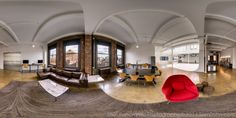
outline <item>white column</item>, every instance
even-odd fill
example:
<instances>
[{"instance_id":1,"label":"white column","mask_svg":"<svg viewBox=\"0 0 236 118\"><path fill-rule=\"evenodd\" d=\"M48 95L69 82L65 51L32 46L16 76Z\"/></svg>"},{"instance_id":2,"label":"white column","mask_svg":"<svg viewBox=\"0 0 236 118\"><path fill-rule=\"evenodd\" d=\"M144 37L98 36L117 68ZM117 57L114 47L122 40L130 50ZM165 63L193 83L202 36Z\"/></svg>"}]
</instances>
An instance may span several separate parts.
<instances>
[{"instance_id":1,"label":"white column","mask_svg":"<svg viewBox=\"0 0 236 118\"><path fill-rule=\"evenodd\" d=\"M206 50L205 39L203 38L204 39L199 39L199 67L197 71L199 72L203 72L207 69L206 68L205 65L206 67L205 59L207 59L206 56Z\"/></svg>"},{"instance_id":2,"label":"white column","mask_svg":"<svg viewBox=\"0 0 236 118\"><path fill-rule=\"evenodd\" d=\"M3 59L3 50L1 46L0 47L0 69L3 69L3 62L4 64Z\"/></svg>"},{"instance_id":3,"label":"white column","mask_svg":"<svg viewBox=\"0 0 236 118\"><path fill-rule=\"evenodd\" d=\"M173 47L171 47L171 57L170 60L173 68Z\"/></svg>"},{"instance_id":4,"label":"white column","mask_svg":"<svg viewBox=\"0 0 236 118\"><path fill-rule=\"evenodd\" d=\"M188 56L188 65L189 63L189 53L187 54Z\"/></svg>"},{"instance_id":5,"label":"white column","mask_svg":"<svg viewBox=\"0 0 236 118\"><path fill-rule=\"evenodd\" d=\"M232 68L236 68L236 46L233 47L232 62Z\"/></svg>"},{"instance_id":6,"label":"white column","mask_svg":"<svg viewBox=\"0 0 236 118\"><path fill-rule=\"evenodd\" d=\"M161 61L160 60L161 54L162 46L155 46L155 55L156 61L156 65L159 66L161 65Z\"/></svg>"},{"instance_id":7,"label":"white column","mask_svg":"<svg viewBox=\"0 0 236 118\"><path fill-rule=\"evenodd\" d=\"M47 44L43 44L42 47L43 55L43 59L44 63L46 66L45 67L49 66L48 65L48 48Z\"/></svg>"}]
</instances>

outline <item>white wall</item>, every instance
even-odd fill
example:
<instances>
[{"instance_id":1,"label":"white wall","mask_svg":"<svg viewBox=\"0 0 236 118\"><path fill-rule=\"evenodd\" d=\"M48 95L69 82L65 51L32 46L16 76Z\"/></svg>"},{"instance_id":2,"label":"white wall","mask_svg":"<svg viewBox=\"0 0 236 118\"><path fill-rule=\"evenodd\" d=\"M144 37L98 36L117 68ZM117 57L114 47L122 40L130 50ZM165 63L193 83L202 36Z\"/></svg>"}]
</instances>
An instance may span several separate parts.
<instances>
[{"instance_id":1,"label":"white wall","mask_svg":"<svg viewBox=\"0 0 236 118\"><path fill-rule=\"evenodd\" d=\"M230 62L233 64L233 46L232 48L228 48L222 51L221 51L220 55L222 56L220 57L226 56L230 56L231 58Z\"/></svg>"},{"instance_id":2,"label":"white wall","mask_svg":"<svg viewBox=\"0 0 236 118\"><path fill-rule=\"evenodd\" d=\"M127 45L126 50L126 63L130 63L135 64L137 60L139 64L144 63L151 63L151 56L155 56L155 47L153 45L149 44L140 44L138 49L137 47L136 49L136 44L130 44L132 45Z\"/></svg>"},{"instance_id":3,"label":"white wall","mask_svg":"<svg viewBox=\"0 0 236 118\"><path fill-rule=\"evenodd\" d=\"M21 52L21 59L24 60L29 60L29 63L37 63L38 60L43 60L43 50L42 46L36 44L35 48L33 48L31 44L12 44L14 45L10 45L7 47L2 47L0 51L0 69L3 69L3 59L4 61L3 56L4 52Z\"/></svg>"}]
</instances>

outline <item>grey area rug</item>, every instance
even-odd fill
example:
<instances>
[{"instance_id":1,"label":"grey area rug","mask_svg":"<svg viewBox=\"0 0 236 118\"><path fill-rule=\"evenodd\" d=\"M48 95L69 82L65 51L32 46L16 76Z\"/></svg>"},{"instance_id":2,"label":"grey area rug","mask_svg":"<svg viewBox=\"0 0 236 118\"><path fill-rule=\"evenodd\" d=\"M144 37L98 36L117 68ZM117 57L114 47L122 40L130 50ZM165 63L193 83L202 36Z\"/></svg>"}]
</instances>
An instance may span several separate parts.
<instances>
[{"instance_id":1,"label":"grey area rug","mask_svg":"<svg viewBox=\"0 0 236 118\"><path fill-rule=\"evenodd\" d=\"M13 81L8 85L0 90L0 118L14 118L18 117L27 118L89 118L114 118L118 117L125 118L136 117L155 118L159 117L164 118L164 117L185 118L194 118L198 117L205 118L210 117L214 118L231 117L233 118L236 117L236 93L227 94L223 96L207 98L181 103L175 103L167 104L166 102L153 104L133 104L119 101L105 94L102 90L98 89L88 89L81 91L69 91L59 97L57 101L54 101L54 97L49 94L36 82L25 82Z\"/></svg>"}]
</instances>

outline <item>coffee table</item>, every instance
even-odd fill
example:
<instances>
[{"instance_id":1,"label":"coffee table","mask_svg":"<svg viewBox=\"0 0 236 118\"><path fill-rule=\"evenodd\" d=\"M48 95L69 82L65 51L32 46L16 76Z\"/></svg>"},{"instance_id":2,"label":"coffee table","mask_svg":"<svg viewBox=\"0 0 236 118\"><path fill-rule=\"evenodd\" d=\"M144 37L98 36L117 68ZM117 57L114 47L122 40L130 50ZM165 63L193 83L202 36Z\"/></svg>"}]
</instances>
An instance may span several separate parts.
<instances>
[{"instance_id":1,"label":"coffee table","mask_svg":"<svg viewBox=\"0 0 236 118\"><path fill-rule=\"evenodd\" d=\"M103 82L105 80L99 75L92 75L88 76L87 80L88 78L88 83L96 83Z\"/></svg>"},{"instance_id":2,"label":"coffee table","mask_svg":"<svg viewBox=\"0 0 236 118\"><path fill-rule=\"evenodd\" d=\"M57 101L57 97L58 97L64 93L70 88L68 87L66 87L55 82L49 79L44 79L46 80L42 80L38 81L39 83L42 87L43 88L50 94L55 97L55 101Z\"/></svg>"}]
</instances>

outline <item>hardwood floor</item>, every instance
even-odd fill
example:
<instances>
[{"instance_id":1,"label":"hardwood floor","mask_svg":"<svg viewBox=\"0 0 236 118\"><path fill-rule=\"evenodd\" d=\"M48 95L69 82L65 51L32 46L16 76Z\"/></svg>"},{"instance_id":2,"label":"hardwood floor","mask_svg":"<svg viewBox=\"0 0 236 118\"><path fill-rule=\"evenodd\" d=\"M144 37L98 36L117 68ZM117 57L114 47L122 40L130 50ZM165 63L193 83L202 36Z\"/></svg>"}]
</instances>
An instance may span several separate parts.
<instances>
[{"instance_id":1,"label":"hardwood floor","mask_svg":"<svg viewBox=\"0 0 236 118\"><path fill-rule=\"evenodd\" d=\"M0 88L2 88L12 81L14 80L19 81L33 81L37 80L37 78L36 73L22 73L17 71L13 71L3 70L0 69Z\"/></svg>"},{"instance_id":2,"label":"hardwood floor","mask_svg":"<svg viewBox=\"0 0 236 118\"><path fill-rule=\"evenodd\" d=\"M166 100L161 91L161 88L168 76L175 74L184 74L188 76L195 84L205 81L209 82L209 85L213 86L215 89L214 93L212 95L208 95L200 93L200 97L207 97L224 95L225 94L230 93L236 90L236 69L230 69L219 67L218 68L218 72L216 73L207 73L189 72L171 68L172 67L169 67L165 68L161 68L162 72L162 75L156 79L157 83L157 86L149 85L145 87L143 84L137 85L139 84L126 85L126 83L119 83L118 80L117 76L113 76L113 79L104 83L101 87L105 93L106 93L112 97L119 100L132 103L156 103L166 101Z\"/></svg>"},{"instance_id":3,"label":"hardwood floor","mask_svg":"<svg viewBox=\"0 0 236 118\"><path fill-rule=\"evenodd\" d=\"M151 84L144 86L143 83L132 83L128 86L126 82L120 83L119 84L118 79L116 75L112 76L109 80L102 83L98 84L98 86L94 86L90 85L90 88L94 87L95 88L100 87L105 93L114 98L118 100L127 102L132 103L156 103L166 101L166 100L161 91L161 88L164 83L165 79L169 76L175 74L184 74L186 75L196 84L203 81L208 81L210 85L214 87L215 88L215 92L211 95L205 95L201 93L200 92L200 97L207 97L224 95L225 94L230 93L236 90L236 69L230 69L219 67L218 68L218 72L216 73L208 73L188 72L176 69L170 68L172 67L168 67L166 68L162 68L162 75L156 79L157 83L158 84L154 86ZM36 81L37 79L36 73L22 73L14 71L0 70L0 88L2 88L8 84L10 82L14 80L21 81Z\"/></svg>"}]
</instances>

